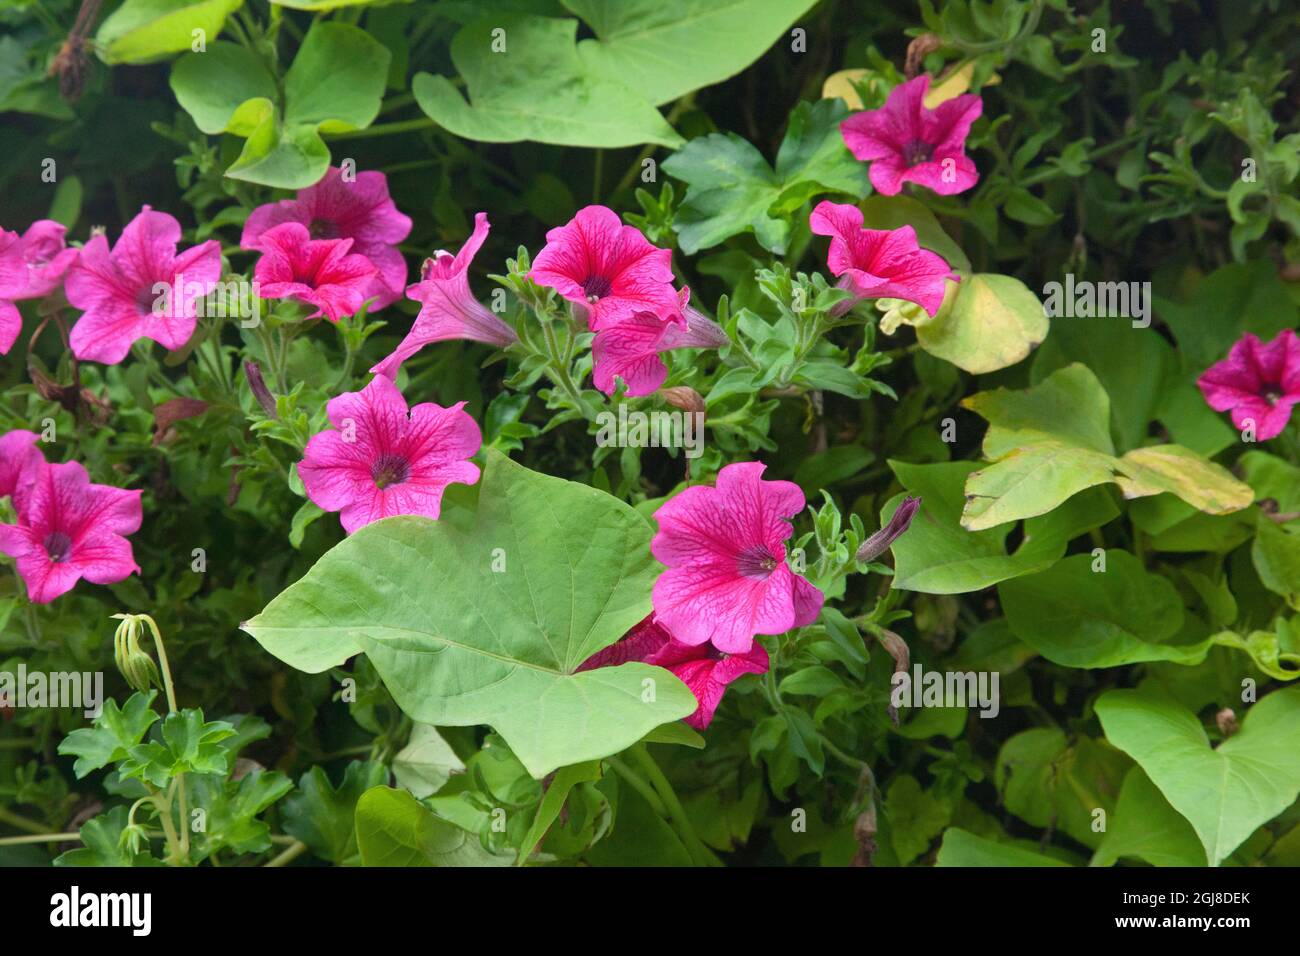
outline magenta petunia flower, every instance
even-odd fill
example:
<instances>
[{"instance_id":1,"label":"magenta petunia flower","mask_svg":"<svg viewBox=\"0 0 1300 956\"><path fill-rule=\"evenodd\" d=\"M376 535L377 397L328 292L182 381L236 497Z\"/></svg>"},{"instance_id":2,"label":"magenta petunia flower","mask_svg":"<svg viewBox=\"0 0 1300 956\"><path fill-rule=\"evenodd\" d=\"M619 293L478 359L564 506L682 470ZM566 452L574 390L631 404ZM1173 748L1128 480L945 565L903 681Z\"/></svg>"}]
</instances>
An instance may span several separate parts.
<instances>
[{"instance_id":1,"label":"magenta petunia flower","mask_svg":"<svg viewBox=\"0 0 1300 956\"><path fill-rule=\"evenodd\" d=\"M651 544L653 555L668 568L657 580L653 592L654 618L683 643L698 645L711 641L719 651L735 654L749 652L755 634L776 634L814 622L825 599L819 590L792 571L786 561L785 542L793 532L789 519L805 508L805 496L794 482L761 480L765 465L755 462L726 465L718 474L715 487L693 486L662 505L654 515L660 527Z\"/></svg>"},{"instance_id":2,"label":"magenta petunia flower","mask_svg":"<svg viewBox=\"0 0 1300 956\"><path fill-rule=\"evenodd\" d=\"M922 74L892 89L883 108L853 114L841 123L841 131L846 144L857 159L870 162L869 179L879 194L892 195L899 193L904 182L912 181L943 195L960 193L974 186L978 180L977 168L965 153L965 141L972 124L982 113L982 98L974 94L959 95L930 110L923 105L931 81L928 75Z\"/></svg>"},{"instance_id":3,"label":"magenta petunia flower","mask_svg":"<svg viewBox=\"0 0 1300 956\"><path fill-rule=\"evenodd\" d=\"M613 394L616 386L615 377L622 378L627 385L627 395L633 397L651 394L661 386L667 377L667 368L660 356L661 352L681 348L720 348L729 342L724 330L716 323L688 305L689 289L682 289L679 301L679 321L665 320L649 312L636 312L628 319L610 324L596 334L592 345L593 361L593 379L596 387L607 394Z\"/></svg>"},{"instance_id":4,"label":"magenta petunia flower","mask_svg":"<svg viewBox=\"0 0 1300 956\"><path fill-rule=\"evenodd\" d=\"M480 478L479 468L468 460L481 447L482 437L477 423L463 411L463 402L446 409L431 402L410 407L390 378L378 375L360 392L346 393L331 400L326 408L333 428L313 435L297 468L309 498L325 511L339 512L344 530L350 534L366 524L394 515L413 514L438 519L443 491L451 483L474 484Z\"/></svg>"},{"instance_id":5,"label":"magenta petunia flower","mask_svg":"<svg viewBox=\"0 0 1300 956\"><path fill-rule=\"evenodd\" d=\"M350 252L352 239L311 239L306 227L294 222L277 226L262 234L259 240L262 255L255 266L254 275L261 297L274 299L289 298L316 307L309 319L322 315L336 323L342 316L351 315L361 308L376 272L375 266L364 256Z\"/></svg>"},{"instance_id":6,"label":"magenta petunia flower","mask_svg":"<svg viewBox=\"0 0 1300 956\"><path fill-rule=\"evenodd\" d=\"M1233 345L1227 358L1211 366L1198 379L1198 384L1209 406L1217 411L1231 411L1232 423L1241 430L1253 421L1256 439L1265 440L1278 436L1288 424L1294 406L1300 403L1300 340L1294 330L1284 330L1267 344L1248 332Z\"/></svg>"},{"instance_id":7,"label":"magenta petunia flower","mask_svg":"<svg viewBox=\"0 0 1300 956\"><path fill-rule=\"evenodd\" d=\"M339 168L331 167L317 184L297 192L297 198L261 205L250 214L241 237L241 248L261 250L261 237L270 229L288 222L295 222L306 227L312 239L353 239L352 251L369 259L379 272L368 283L364 298L374 298L370 311L376 311L400 299L407 281L407 265L397 246L410 234L412 220L399 211L391 199L385 174L375 171L357 172L354 181L345 181Z\"/></svg>"},{"instance_id":8,"label":"magenta petunia flower","mask_svg":"<svg viewBox=\"0 0 1300 956\"><path fill-rule=\"evenodd\" d=\"M421 281L408 287L405 294L423 305L411 329L393 353L370 370L394 379L401 364L428 344L453 339L467 339L504 347L518 340L514 330L474 298L468 284L468 268L491 229L485 212L476 214L473 233L455 256L441 250L424 263Z\"/></svg>"},{"instance_id":9,"label":"magenta petunia flower","mask_svg":"<svg viewBox=\"0 0 1300 956\"><path fill-rule=\"evenodd\" d=\"M220 244L212 239L177 255L176 248L181 236L180 224L170 215L153 211L146 205L127 225L111 250L103 234L91 237L67 272L64 289L70 304L84 311L69 335L75 357L113 365L125 358L134 342L146 337L175 352L188 342L196 327L197 301L209 295L221 276Z\"/></svg>"},{"instance_id":10,"label":"magenta petunia flower","mask_svg":"<svg viewBox=\"0 0 1300 956\"><path fill-rule=\"evenodd\" d=\"M622 224L617 214L607 207L595 205L582 208L568 224L547 231L547 242L533 262L530 277L538 284L556 289L565 298L586 310L590 329L597 332L612 323L631 318L636 312L646 311L665 319L676 318L678 308L671 263L671 251L653 246L637 228Z\"/></svg>"},{"instance_id":11,"label":"magenta petunia flower","mask_svg":"<svg viewBox=\"0 0 1300 956\"><path fill-rule=\"evenodd\" d=\"M22 253L27 269L27 284L25 290L14 298L21 299L40 298L50 294L59 286L68 270L78 257L78 249L65 247L66 228L61 224L51 220L37 220L23 234L21 240Z\"/></svg>"},{"instance_id":12,"label":"magenta petunia flower","mask_svg":"<svg viewBox=\"0 0 1300 956\"><path fill-rule=\"evenodd\" d=\"M33 603L48 603L71 589L81 577L95 584L113 584L140 570L134 560L131 544L126 537L139 529L142 521L141 492L90 483L85 467L76 462L40 466L19 510L17 525L0 525L0 550L17 560L17 567Z\"/></svg>"},{"instance_id":13,"label":"magenta petunia flower","mask_svg":"<svg viewBox=\"0 0 1300 956\"><path fill-rule=\"evenodd\" d=\"M25 430L11 430L0 437L0 498L12 496L16 510L21 513L26 491L36 477L36 472L46 463L36 444L40 437L35 433Z\"/></svg>"},{"instance_id":14,"label":"magenta petunia flower","mask_svg":"<svg viewBox=\"0 0 1300 956\"><path fill-rule=\"evenodd\" d=\"M858 298L898 298L917 303L932 317L936 314L943 302L947 279L956 278L947 262L939 254L919 248L914 228L908 224L893 230L873 230L863 228L863 213L857 206L822 201L810 215L810 229L814 234L832 237L828 252L828 268L840 279L839 286L850 291Z\"/></svg>"},{"instance_id":15,"label":"magenta petunia flower","mask_svg":"<svg viewBox=\"0 0 1300 956\"><path fill-rule=\"evenodd\" d=\"M44 297L57 288L78 254L77 250L65 248L65 226L50 220L38 220L21 235L0 229L0 354L7 354L21 330L21 316L13 302L20 300Z\"/></svg>"},{"instance_id":16,"label":"magenta petunia flower","mask_svg":"<svg viewBox=\"0 0 1300 956\"><path fill-rule=\"evenodd\" d=\"M0 229L0 354L7 354L21 331L22 321L20 313L13 302L28 285L28 267L23 257L21 237L17 233Z\"/></svg>"},{"instance_id":17,"label":"magenta petunia flower","mask_svg":"<svg viewBox=\"0 0 1300 956\"><path fill-rule=\"evenodd\" d=\"M697 710L684 719L686 723L699 731L708 727L729 683L746 673L761 674L769 670L769 656L760 643L754 642L746 653L731 655L722 653L710 644L691 645L678 641L660 624L647 617L619 641L588 659L578 670L582 671L637 661L666 668L686 684L697 700Z\"/></svg>"}]
</instances>

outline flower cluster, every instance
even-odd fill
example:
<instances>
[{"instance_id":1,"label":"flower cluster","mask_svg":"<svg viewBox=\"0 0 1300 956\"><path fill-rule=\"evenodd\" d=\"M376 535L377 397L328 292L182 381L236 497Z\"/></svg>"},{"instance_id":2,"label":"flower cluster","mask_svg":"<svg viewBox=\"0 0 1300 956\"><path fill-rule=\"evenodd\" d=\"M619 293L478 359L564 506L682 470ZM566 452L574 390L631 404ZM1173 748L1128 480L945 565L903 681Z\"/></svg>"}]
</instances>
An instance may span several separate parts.
<instances>
[{"instance_id":1,"label":"flower cluster","mask_svg":"<svg viewBox=\"0 0 1300 956\"><path fill-rule=\"evenodd\" d=\"M48 603L71 589L81 577L95 584L112 584L139 572L128 536L138 530L142 522L141 492L91 483L84 467L79 463L48 464L37 447L38 435L22 429L0 436L0 497L10 496L17 519L16 524L0 524L0 551L15 559L32 603Z\"/></svg>"}]
</instances>

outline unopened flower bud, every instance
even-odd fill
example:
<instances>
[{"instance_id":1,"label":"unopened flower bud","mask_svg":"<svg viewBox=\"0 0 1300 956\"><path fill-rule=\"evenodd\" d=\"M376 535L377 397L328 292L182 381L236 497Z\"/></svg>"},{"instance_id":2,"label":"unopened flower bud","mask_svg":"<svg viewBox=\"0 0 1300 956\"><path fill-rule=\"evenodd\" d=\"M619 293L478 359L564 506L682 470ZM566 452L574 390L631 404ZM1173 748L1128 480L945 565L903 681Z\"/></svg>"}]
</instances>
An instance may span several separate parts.
<instances>
[{"instance_id":1,"label":"unopened flower bud","mask_svg":"<svg viewBox=\"0 0 1300 956\"><path fill-rule=\"evenodd\" d=\"M130 686L136 690L143 692L148 691L151 687L160 685L159 673L153 659L139 644L143 622L143 615L120 615L113 615L120 620L114 636L116 665Z\"/></svg>"},{"instance_id":2,"label":"unopened flower bud","mask_svg":"<svg viewBox=\"0 0 1300 956\"><path fill-rule=\"evenodd\" d=\"M670 406L694 413L704 413L706 409L705 401L699 393L689 386L676 386L660 389L659 394Z\"/></svg>"},{"instance_id":3,"label":"unopened flower bud","mask_svg":"<svg viewBox=\"0 0 1300 956\"><path fill-rule=\"evenodd\" d=\"M919 509L922 501L920 497L906 496L897 508L887 525L869 537L860 547L856 555L856 561L863 563L871 562L890 548L896 539L906 532Z\"/></svg>"},{"instance_id":4,"label":"unopened flower bud","mask_svg":"<svg viewBox=\"0 0 1300 956\"><path fill-rule=\"evenodd\" d=\"M257 363L247 359L244 363L245 376L251 391L268 417L272 419L277 419L276 402L274 397L266 386L261 370Z\"/></svg>"}]
</instances>

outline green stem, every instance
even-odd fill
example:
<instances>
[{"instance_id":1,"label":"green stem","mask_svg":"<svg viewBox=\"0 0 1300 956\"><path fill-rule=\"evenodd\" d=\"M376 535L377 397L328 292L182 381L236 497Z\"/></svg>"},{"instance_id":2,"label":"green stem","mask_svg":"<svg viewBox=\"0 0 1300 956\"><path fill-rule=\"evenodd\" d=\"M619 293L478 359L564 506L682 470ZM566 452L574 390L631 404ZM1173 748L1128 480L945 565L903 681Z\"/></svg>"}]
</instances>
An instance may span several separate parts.
<instances>
[{"instance_id":1,"label":"green stem","mask_svg":"<svg viewBox=\"0 0 1300 956\"><path fill-rule=\"evenodd\" d=\"M437 125L432 119L426 118L413 119L373 125L363 129L347 131L331 134L326 134L325 138L331 141L393 135L433 128Z\"/></svg>"},{"instance_id":2,"label":"green stem","mask_svg":"<svg viewBox=\"0 0 1300 956\"><path fill-rule=\"evenodd\" d=\"M651 756L644 743L637 743L629 751L661 798L675 827L698 864L705 866L722 866L721 861L705 846L696 833L670 782Z\"/></svg>"},{"instance_id":3,"label":"green stem","mask_svg":"<svg viewBox=\"0 0 1300 956\"><path fill-rule=\"evenodd\" d=\"M49 842L65 842L75 840L80 840L80 834L76 832L67 832L63 833L41 833L25 836L21 836L0 838L0 846L9 846L44 843Z\"/></svg>"},{"instance_id":4,"label":"green stem","mask_svg":"<svg viewBox=\"0 0 1300 956\"><path fill-rule=\"evenodd\" d=\"M43 825L11 811L4 807L0 807L0 822L32 834L43 834L47 831L47 827Z\"/></svg>"},{"instance_id":5,"label":"green stem","mask_svg":"<svg viewBox=\"0 0 1300 956\"><path fill-rule=\"evenodd\" d=\"M662 801L652 787L633 770L617 758L611 757L606 761L616 773L645 799L655 813L662 818L667 819L669 814Z\"/></svg>"},{"instance_id":6,"label":"green stem","mask_svg":"<svg viewBox=\"0 0 1300 956\"><path fill-rule=\"evenodd\" d=\"M307 851L308 847L300 841L295 841L290 846L264 865L267 867L283 867Z\"/></svg>"}]
</instances>

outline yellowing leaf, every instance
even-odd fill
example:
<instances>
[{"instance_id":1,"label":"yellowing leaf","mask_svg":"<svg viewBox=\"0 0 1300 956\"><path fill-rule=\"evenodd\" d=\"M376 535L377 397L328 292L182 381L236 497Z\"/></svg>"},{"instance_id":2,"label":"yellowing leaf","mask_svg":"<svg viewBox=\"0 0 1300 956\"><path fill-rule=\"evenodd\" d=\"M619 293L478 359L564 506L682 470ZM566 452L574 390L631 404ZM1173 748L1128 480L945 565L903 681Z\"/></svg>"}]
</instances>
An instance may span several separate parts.
<instances>
[{"instance_id":1,"label":"yellowing leaf","mask_svg":"<svg viewBox=\"0 0 1300 956\"><path fill-rule=\"evenodd\" d=\"M923 101L925 107L931 109L968 91L974 73L975 63L971 61L950 72L937 82L932 84ZM996 74L991 74L984 85L988 86L1000 84L1000 77Z\"/></svg>"},{"instance_id":2,"label":"yellowing leaf","mask_svg":"<svg viewBox=\"0 0 1300 956\"><path fill-rule=\"evenodd\" d=\"M1171 444L1134 449L1119 459L1119 469L1127 476L1115 478L1126 498L1135 498L1170 492L1201 511L1211 514L1225 514L1241 510L1252 502L1254 494L1250 487L1234 478L1227 470L1181 446Z\"/></svg>"},{"instance_id":3,"label":"yellowing leaf","mask_svg":"<svg viewBox=\"0 0 1300 956\"><path fill-rule=\"evenodd\" d=\"M1009 276L990 274L976 274L963 278L960 283L950 283L944 303L935 318L917 326L918 343L928 352L974 374L982 374L1008 367L1024 359L1048 335L1049 323L1041 302L1022 282Z\"/></svg>"}]
</instances>

